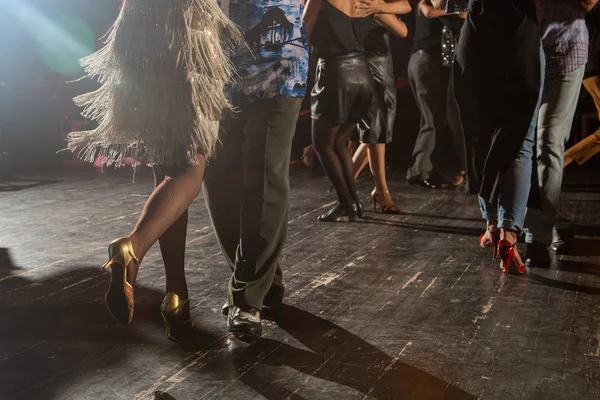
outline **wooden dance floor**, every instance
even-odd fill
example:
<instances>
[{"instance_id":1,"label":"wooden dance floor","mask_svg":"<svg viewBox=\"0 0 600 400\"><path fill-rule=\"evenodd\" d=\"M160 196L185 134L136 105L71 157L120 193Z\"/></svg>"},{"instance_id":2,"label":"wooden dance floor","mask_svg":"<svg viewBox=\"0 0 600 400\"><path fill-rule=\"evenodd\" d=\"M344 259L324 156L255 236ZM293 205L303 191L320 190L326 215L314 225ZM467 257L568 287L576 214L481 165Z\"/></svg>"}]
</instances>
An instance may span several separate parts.
<instances>
[{"instance_id":1,"label":"wooden dance floor","mask_svg":"<svg viewBox=\"0 0 600 400\"><path fill-rule=\"evenodd\" d=\"M292 201L288 240L282 261L287 287L284 316L278 323L265 322L264 338L247 345L228 334L220 309L225 300L229 273L217 244L201 197L192 205L187 251L188 275L195 328L194 343L183 348L165 339L158 309L164 293L164 270L156 247L146 257L138 278L136 314L131 326L119 326L112 320L102 301L109 277L100 271L110 240L130 233L152 184L149 171L138 171L134 185L130 171L102 175L93 171L31 177L0 186L0 400L265 399L536 399L567 400L600 398L600 189L600 173L575 169L565 187L563 213L573 222L577 238L576 255L555 257L550 269L532 269L527 275L504 278L489 249L481 250L476 243L483 226L474 197L457 192L430 191L405 185L399 173L390 188L404 214L392 217L368 212L365 222L352 224L320 224L316 219L335 199L326 193L327 181L298 168L292 172ZM372 185L365 175L359 186L366 203Z\"/></svg>"}]
</instances>

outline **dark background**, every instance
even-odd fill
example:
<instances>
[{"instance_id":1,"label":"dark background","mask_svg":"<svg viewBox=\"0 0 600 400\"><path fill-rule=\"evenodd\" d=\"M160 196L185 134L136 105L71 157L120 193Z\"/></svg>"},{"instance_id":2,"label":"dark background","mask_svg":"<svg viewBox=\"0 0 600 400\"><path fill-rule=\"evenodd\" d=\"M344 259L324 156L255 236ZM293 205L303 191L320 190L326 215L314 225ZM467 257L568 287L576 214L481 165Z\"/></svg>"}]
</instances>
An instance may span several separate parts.
<instances>
[{"instance_id":1,"label":"dark background","mask_svg":"<svg viewBox=\"0 0 600 400\"><path fill-rule=\"evenodd\" d=\"M0 0L0 176L6 167L6 157L1 156L4 151L11 154L11 170L24 170L57 168L63 166L65 159L71 158L70 153L55 153L65 147L65 135L72 129L77 129L72 123L82 119L72 101L73 96L94 89L97 84L87 79L66 83L83 77L83 71L77 64L77 59L94 51L102 45L101 39L118 14L121 0ZM388 165L394 169L403 170L409 165L413 146L420 119L406 76L414 23L414 13L403 17L409 28L409 37L405 39L392 38L392 43L396 75L398 79L398 112L394 140L387 150ZM303 147L310 143L310 118L305 112L299 121L292 155L297 161L301 156ZM84 43L85 50L70 51L73 40ZM305 101L304 109L308 108L309 102Z\"/></svg>"},{"instance_id":2,"label":"dark background","mask_svg":"<svg viewBox=\"0 0 600 400\"><path fill-rule=\"evenodd\" d=\"M77 58L92 52L101 45L100 39L117 15L121 0L1 0L0 5L0 153L10 151L12 168L16 170L60 167L62 159L55 153L64 147L64 136L70 127L70 121L78 118L78 112L71 100L74 95L94 88L95 84L87 80L70 84L65 82L82 77L83 72L77 65ZM7 168L6 160L0 164L0 169ZM69 50L74 46L78 48L75 52ZM81 40L86 46L78 45Z\"/></svg>"}]
</instances>

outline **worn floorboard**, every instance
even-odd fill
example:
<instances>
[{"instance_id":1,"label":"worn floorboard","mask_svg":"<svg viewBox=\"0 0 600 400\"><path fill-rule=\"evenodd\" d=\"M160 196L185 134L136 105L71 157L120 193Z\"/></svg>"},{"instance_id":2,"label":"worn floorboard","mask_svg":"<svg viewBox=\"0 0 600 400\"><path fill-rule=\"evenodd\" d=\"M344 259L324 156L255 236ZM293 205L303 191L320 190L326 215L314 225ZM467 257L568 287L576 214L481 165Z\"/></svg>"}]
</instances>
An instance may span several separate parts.
<instances>
[{"instance_id":1,"label":"worn floorboard","mask_svg":"<svg viewBox=\"0 0 600 400\"><path fill-rule=\"evenodd\" d=\"M148 170L139 170L134 184L128 172L101 174L91 171L31 176L0 185L0 400L208 399L542 399L600 399L600 173L575 171L566 183L561 213L573 223L578 243L573 255L554 257L551 269L535 269L523 276L504 277L489 251L478 248L477 239L483 228L474 198L458 192L429 191L404 185L400 179L392 179L391 190L404 213L393 217L369 212L364 223L327 225L315 219L334 201L325 179L300 170L293 170L289 236L282 260L287 288L285 313L279 322L265 322L264 338L248 345L227 334L220 308L225 299L229 272L220 253L201 197L191 207L187 254L187 268L195 326L192 341L183 348L164 339L159 310L164 284L162 260L156 247L146 256L137 281L135 323L125 327L114 324L102 301L109 276L99 273L109 241L132 230L152 185ZM367 205L370 182L366 177L358 185Z\"/></svg>"}]
</instances>

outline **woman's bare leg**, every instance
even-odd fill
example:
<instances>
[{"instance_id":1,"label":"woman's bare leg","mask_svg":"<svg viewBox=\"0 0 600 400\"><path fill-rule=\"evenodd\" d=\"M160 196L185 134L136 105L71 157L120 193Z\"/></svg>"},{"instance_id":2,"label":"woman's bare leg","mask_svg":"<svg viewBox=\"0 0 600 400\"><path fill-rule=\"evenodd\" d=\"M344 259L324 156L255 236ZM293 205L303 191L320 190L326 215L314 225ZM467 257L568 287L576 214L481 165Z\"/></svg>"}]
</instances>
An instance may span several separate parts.
<instances>
[{"instance_id":1,"label":"woman's bare leg","mask_svg":"<svg viewBox=\"0 0 600 400\"><path fill-rule=\"evenodd\" d=\"M353 152L353 163L354 175L355 181L364 169L367 165L368 161L367 148L367 144L359 144Z\"/></svg>"},{"instance_id":2,"label":"woman's bare leg","mask_svg":"<svg viewBox=\"0 0 600 400\"><path fill-rule=\"evenodd\" d=\"M389 190L387 185L385 165L385 147L386 145L382 143L370 145L368 147L368 158L371 172L373 176L375 183L376 192L386 192Z\"/></svg>"}]
</instances>

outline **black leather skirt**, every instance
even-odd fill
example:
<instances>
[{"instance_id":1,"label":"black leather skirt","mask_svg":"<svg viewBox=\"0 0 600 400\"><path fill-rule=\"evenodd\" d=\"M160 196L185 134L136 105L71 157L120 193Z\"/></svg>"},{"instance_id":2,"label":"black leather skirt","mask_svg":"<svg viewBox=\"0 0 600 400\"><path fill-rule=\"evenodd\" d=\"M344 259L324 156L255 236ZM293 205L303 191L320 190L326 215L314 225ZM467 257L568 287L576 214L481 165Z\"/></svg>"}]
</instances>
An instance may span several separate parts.
<instances>
[{"instance_id":1,"label":"black leather skirt","mask_svg":"<svg viewBox=\"0 0 600 400\"><path fill-rule=\"evenodd\" d=\"M395 120L397 103L396 86L393 65L392 56L389 52L388 54L379 54L367 55L367 59L374 82L374 93L376 97L376 101L374 104L371 119L360 124L354 136L350 138L367 144L390 143L392 138Z\"/></svg>"},{"instance_id":2,"label":"black leather skirt","mask_svg":"<svg viewBox=\"0 0 600 400\"><path fill-rule=\"evenodd\" d=\"M329 59L319 59L316 71L316 79L311 94L311 109L312 119L323 119L336 124L357 123L363 120L370 121L373 113L373 106L375 101L373 80L368 63L363 53L354 53Z\"/></svg>"}]
</instances>

